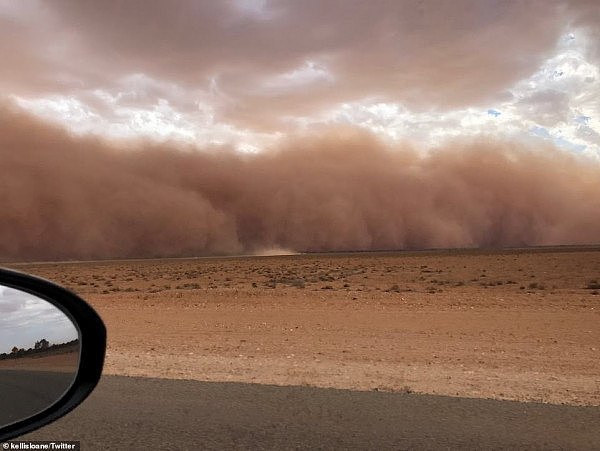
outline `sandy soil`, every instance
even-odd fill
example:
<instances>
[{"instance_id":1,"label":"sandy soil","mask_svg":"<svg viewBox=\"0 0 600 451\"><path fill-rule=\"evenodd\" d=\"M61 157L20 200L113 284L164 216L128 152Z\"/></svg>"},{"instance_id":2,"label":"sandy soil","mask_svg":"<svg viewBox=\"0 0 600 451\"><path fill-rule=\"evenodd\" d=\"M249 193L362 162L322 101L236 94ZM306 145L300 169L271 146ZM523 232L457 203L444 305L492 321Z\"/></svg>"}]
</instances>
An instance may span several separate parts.
<instances>
[{"instance_id":1,"label":"sandy soil","mask_svg":"<svg viewBox=\"0 0 600 451\"><path fill-rule=\"evenodd\" d=\"M218 381L237 381L374 390L405 391L583 405L600 405L600 261L600 249L590 247L496 252L452 251L413 253L374 253L204 259L184 259L12 265L16 268L52 279L75 290L98 310L108 326L109 342L105 373Z\"/></svg>"}]
</instances>

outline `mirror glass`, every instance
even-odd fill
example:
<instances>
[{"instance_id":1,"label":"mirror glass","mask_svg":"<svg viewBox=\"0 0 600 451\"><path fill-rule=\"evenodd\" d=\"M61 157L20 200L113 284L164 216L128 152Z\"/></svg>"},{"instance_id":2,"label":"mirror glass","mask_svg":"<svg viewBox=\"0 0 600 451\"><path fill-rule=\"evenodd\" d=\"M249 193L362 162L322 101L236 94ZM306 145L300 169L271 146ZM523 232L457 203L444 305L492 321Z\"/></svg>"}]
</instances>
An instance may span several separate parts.
<instances>
[{"instance_id":1,"label":"mirror glass","mask_svg":"<svg viewBox=\"0 0 600 451\"><path fill-rule=\"evenodd\" d=\"M45 409L61 398L74 381L78 369L80 348L78 330L70 319L59 309L50 303L31 294L0 285L0 427L25 419Z\"/></svg>"}]
</instances>

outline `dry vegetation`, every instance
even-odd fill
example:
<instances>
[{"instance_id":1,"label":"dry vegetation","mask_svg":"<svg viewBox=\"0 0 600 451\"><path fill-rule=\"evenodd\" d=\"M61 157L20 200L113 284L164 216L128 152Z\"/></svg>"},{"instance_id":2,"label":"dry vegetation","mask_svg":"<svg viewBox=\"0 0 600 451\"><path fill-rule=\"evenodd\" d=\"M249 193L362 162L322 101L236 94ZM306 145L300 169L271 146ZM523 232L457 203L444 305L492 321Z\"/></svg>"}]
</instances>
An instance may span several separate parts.
<instances>
[{"instance_id":1,"label":"dry vegetation","mask_svg":"<svg viewBox=\"0 0 600 451\"><path fill-rule=\"evenodd\" d=\"M265 257L153 260L14 265L19 269L46 277L73 289L94 305L108 325L109 339L106 373L209 380L229 380L281 384L301 384L369 390L384 390L592 405L600 405L600 250L596 248L559 248L538 250L497 252L451 251L404 253L331 254Z\"/></svg>"}]
</instances>

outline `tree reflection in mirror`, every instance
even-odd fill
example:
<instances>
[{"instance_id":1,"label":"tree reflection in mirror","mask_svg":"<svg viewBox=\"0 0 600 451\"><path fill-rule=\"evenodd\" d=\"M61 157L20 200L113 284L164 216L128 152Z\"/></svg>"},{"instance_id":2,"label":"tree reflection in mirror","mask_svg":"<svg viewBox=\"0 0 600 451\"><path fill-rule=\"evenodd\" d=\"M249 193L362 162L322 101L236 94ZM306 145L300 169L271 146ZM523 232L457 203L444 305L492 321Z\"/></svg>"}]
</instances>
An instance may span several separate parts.
<instances>
[{"instance_id":1,"label":"tree reflection in mirror","mask_svg":"<svg viewBox=\"0 0 600 451\"><path fill-rule=\"evenodd\" d=\"M0 285L0 427L22 420L46 409L60 399L73 383L77 373L80 351L78 330L70 319L59 309L47 301L28 293Z\"/></svg>"}]
</instances>

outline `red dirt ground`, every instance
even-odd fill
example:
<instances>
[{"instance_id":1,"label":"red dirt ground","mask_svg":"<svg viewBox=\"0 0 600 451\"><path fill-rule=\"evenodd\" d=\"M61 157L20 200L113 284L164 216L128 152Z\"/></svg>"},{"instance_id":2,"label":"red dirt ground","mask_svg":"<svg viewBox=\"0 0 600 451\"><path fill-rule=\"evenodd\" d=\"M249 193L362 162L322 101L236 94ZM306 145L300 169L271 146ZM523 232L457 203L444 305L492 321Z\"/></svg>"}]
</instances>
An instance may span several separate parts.
<instances>
[{"instance_id":1,"label":"red dirt ground","mask_svg":"<svg viewBox=\"0 0 600 451\"><path fill-rule=\"evenodd\" d=\"M37 274L72 288L97 309L108 326L109 344L104 373L218 381L239 381L288 385L308 385L366 390L409 391L450 395L600 406L600 289L600 248L584 247L504 251L500 252L464 251L293 255L289 256L147 260L11 265L17 269Z\"/></svg>"}]
</instances>

